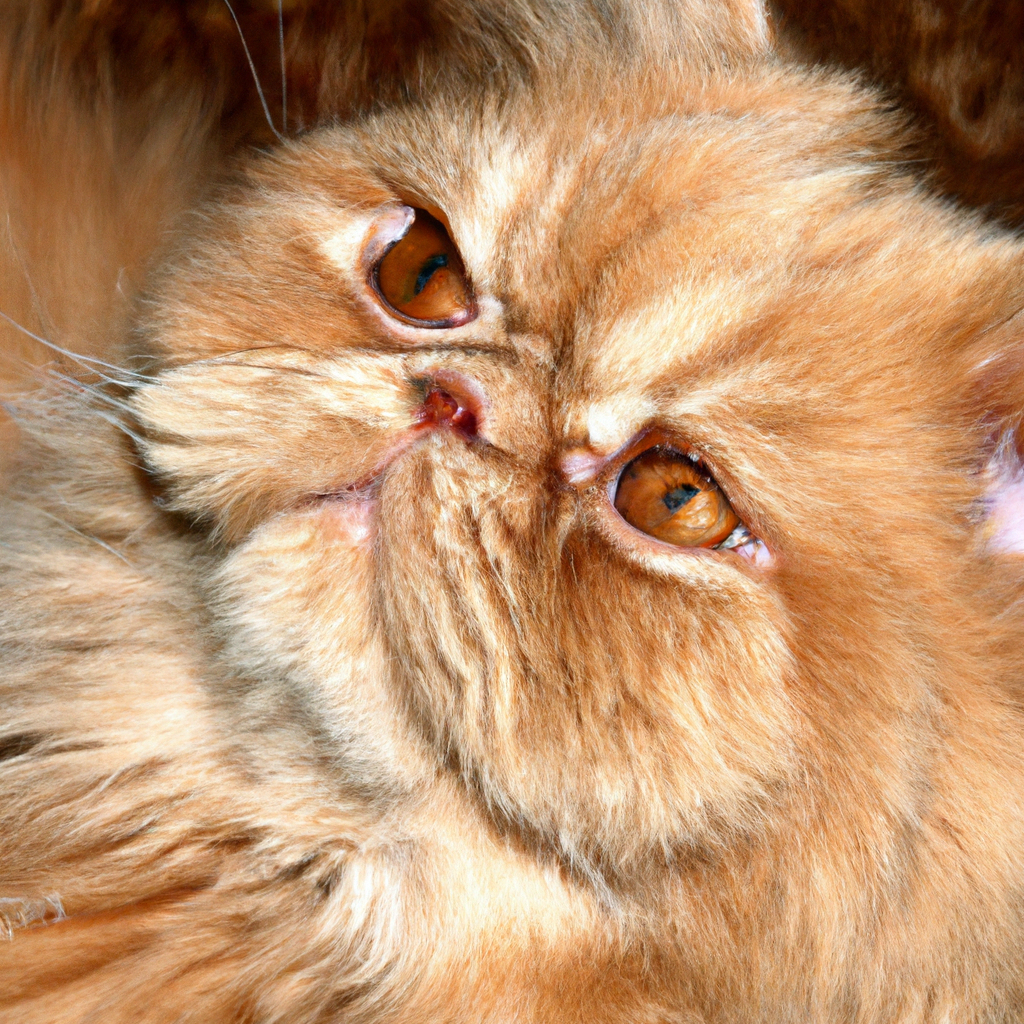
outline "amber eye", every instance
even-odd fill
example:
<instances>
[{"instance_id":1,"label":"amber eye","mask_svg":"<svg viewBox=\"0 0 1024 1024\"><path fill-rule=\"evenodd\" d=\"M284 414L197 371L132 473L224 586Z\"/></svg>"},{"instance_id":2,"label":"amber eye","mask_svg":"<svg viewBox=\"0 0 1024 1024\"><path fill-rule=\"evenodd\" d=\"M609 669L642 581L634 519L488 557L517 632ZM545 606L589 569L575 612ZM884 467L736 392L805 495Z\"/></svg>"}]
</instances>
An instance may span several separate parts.
<instances>
[{"instance_id":1,"label":"amber eye","mask_svg":"<svg viewBox=\"0 0 1024 1024\"><path fill-rule=\"evenodd\" d=\"M460 326L475 317L475 310L463 264L456 248L444 226L434 217L422 210L415 210L413 219L404 235L388 249L374 270L374 285L389 311L400 320L420 326L439 328Z\"/></svg>"},{"instance_id":2,"label":"amber eye","mask_svg":"<svg viewBox=\"0 0 1024 1024\"><path fill-rule=\"evenodd\" d=\"M618 482L614 503L617 510L631 526L664 542L683 547L710 547L725 541L741 522L716 483L685 456L668 448L654 447L637 457L625 467Z\"/></svg>"}]
</instances>

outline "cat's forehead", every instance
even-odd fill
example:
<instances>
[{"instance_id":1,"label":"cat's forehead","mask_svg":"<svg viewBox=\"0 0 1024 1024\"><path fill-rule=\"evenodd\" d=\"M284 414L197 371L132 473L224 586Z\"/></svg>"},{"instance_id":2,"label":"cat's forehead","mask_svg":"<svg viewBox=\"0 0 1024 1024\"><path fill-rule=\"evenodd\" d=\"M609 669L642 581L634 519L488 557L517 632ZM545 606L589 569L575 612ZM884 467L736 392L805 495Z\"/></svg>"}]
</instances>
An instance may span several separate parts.
<instances>
[{"instance_id":1,"label":"cat's forehead","mask_svg":"<svg viewBox=\"0 0 1024 1024\"><path fill-rule=\"evenodd\" d=\"M820 124L801 125L799 112L761 109L755 98L712 96L679 105L619 102L582 111L569 100L544 111L531 110L496 121L483 117L453 127L435 117L396 125L366 150L401 195L420 197L444 212L475 286L501 300L517 326L548 337L560 355L580 354L582 338L599 374L635 363L641 336L646 375L657 374L659 351L674 363L702 352L715 336L731 334L736 324L751 321L798 261L808 258L808 237L826 235L877 183L877 169L852 154L861 140L836 141L842 130ZM819 135L833 134L830 153Z\"/></svg>"},{"instance_id":2,"label":"cat's forehead","mask_svg":"<svg viewBox=\"0 0 1024 1024\"><path fill-rule=\"evenodd\" d=\"M446 212L474 283L500 299L516 328L546 342L560 371L562 409L578 421L569 431L614 444L671 402L694 404L698 383L704 394L747 391L756 372L748 361L734 373L733 353L763 342L765 322L789 318L799 330L821 297L820 320L834 319L835 275L842 266L850 307L894 269L873 257L893 244L892 221L899 208L874 213L867 196L880 190L877 170L838 146L833 153L814 152L814 131L797 132L791 119L740 108L652 111L626 107L581 125L507 126L464 150L458 175L436 175L432 199ZM834 344L834 332L825 331L824 348ZM853 331L849 311L840 315Z\"/></svg>"}]
</instances>

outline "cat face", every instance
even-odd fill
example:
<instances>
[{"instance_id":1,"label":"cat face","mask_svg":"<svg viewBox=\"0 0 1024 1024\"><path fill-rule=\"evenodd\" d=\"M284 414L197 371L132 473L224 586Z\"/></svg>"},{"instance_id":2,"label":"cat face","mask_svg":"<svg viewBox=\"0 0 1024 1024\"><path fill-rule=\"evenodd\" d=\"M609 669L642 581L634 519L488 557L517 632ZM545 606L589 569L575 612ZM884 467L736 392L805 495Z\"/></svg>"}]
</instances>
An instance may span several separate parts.
<instances>
[{"instance_id":1,"label":"cat face","mask_svg":"<svg viewBox=\"0 0 1024 1024\"><path fill-rule=\"evenodd\" d=\"M848 86L765 70L668 97L637 87L613 98L587 87L465 107L438 102L311 135L253 163L196 224L156 289L147 337L161 369L133 400L145 457L170 506L207 530L220 564L212 598L228 660L256 685L300 692L326 733L347 780L379 795L449 774L495 819L577 864L619 873L781 827L797 806L826 806L856 786L863 820L912 814L951 680L982 679L998 597L981 537L985 430L964 380L980 333L1020 304L1015 245L965 228L886 165L891 131ZM668 519L697 496L734 516L719 533L655 535L651 510ZM430 235L413 253L411 223Z\"/></svg>"}]
</instances>

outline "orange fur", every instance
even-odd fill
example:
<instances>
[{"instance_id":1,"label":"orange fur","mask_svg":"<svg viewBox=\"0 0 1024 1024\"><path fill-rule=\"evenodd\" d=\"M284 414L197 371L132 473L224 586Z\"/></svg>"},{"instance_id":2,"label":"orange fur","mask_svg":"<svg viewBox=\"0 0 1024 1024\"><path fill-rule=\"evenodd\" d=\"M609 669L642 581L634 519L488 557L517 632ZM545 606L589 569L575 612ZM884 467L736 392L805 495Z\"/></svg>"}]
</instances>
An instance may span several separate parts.
<instances>
[{"instance_id":1,"label":"orange fur","mask_svg":"<svg viewBox=\"0 0 1024 1024\"><path fill-rule=\"evenodd\" d=\"M622 4L611 21L597 7L523 2L496 16L488 4L425 6L416 47L392 49L373 80L374 20L356 6L287 5L294 113L310 129L273 146L258 103L215 105L245 66L212 47L209 103L199 117L186 54L165 73L158 125L57 75L57 111L81 132L85 266L60 246L10 244L29 256L0 299L67 349L101 352L111 364L17 399L21 440L3 499L0 795L0 1004L4 1021L390 1022L1006 1022L1024 1019L1024 757L1022 560L994 529L993 506L1013 510L1017 428L1024 402L1022 242L934 198L906 171L904 125L854 80L781 60L759 6ZM698 454L771 556L767 565L725 551L669 549L626 526L589 470L653 430ZM390 318L367 283L367 238L398 202L444 216L474 287L480 316L461 328L426 330ZM122 74L118 4L67 6L51 40L80 39ZM125 142L139 193L117 191L92 133L124 115L139 131ZM36 224L55 186L35 156L4 152L23 175L10 209ZM425 425L421 407L432 386L478 404L479 435ZM9 42L36 16L27 8L7 14L7 74L34 61ZM3 137L21 137L39 85L8 105ZM123 307L108 287L127 260L146 289ZM201 35L222 24L206 7L168 5ZM264 4L241 8L243 32L277 27ZM190 155L177 168L163 157L171 138ZM253 47L267 81L267 37Z\"/></svg>"}]
</instances>

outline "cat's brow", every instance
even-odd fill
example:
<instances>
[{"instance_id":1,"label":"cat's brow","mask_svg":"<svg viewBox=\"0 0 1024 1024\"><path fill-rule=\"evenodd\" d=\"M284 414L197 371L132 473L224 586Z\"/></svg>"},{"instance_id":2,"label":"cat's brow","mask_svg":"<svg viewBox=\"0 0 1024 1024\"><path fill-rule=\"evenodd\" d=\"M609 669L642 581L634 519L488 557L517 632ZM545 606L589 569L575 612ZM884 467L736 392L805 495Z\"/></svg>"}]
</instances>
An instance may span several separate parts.
<instances>
[{"instance_id":1,"label":"cat's brow","mask_svg":"<svg viewBox=\"0 0 1024 1024\"><path fill-rule=\"evenodd\" d=\"M345 352L358 352L362 354L413 355L423 353L473 355L497 358L510 365L518 363L521 357L518 351L513 347L485 342L478 343L470 342L457 344L442 344L378 346L353 346L344 348Z\"/></svg>"}]
</instances>

